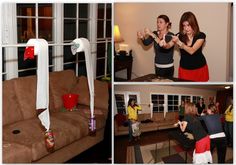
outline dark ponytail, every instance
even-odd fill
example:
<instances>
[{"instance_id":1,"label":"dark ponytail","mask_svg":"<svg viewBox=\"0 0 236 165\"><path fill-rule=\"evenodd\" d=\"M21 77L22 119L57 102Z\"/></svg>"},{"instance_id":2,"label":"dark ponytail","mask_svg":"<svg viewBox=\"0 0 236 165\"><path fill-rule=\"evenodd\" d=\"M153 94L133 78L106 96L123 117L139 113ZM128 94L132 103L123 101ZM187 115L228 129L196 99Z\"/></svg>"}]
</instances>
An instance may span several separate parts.
<instances>
[{"instance_id":1,"label":"dark ponytail","mask_svg":"<svg viewBox=\"0 0 236 165\"><path fill-rule=\"evenodd\" d=\"M168 16L166 15L160 15L156 18L158 19L159 18L163 19L167 24L168 22L168 29L172 28L171 27L171 23L172 24L170 21Z\"/></svg>"}]
</instances>

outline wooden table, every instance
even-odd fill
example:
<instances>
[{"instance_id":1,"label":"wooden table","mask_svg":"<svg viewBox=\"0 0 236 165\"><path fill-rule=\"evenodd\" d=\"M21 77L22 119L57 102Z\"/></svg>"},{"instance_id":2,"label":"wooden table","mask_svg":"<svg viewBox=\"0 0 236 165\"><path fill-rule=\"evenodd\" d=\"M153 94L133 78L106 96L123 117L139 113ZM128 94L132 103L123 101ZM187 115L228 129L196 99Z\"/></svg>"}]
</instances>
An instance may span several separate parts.
<instances>
[{"instance_id":1,"label":"wooden table","mask_svg":"<svg viewBox=\"0 0 236 165\"><path fill-rule=\"evenodd\" d=\"M187 164L187 151L188 151L194 148L195 146L195 140L191 140L187 138L184 134L184 133L179 130L173 130L174 131L170 131L168 134L169 140L169 156L170 154L170 140L174 140L178 142L181 145L185 152L185 161Z\"/></svg>"},{"instance_id":2,"label":"wooden table","mask_svg":"<svg viewBox=\"0 0 236 165\"><path fill-rule=\"evenodd\" d=\"M131 80L132 68L133 59L132 55L128 55L130 56L116 56L114 59L114 76L117 71L120 71L126 69L127 69L127 80ZM115 75L114 77L115 81L119 81L119 78L115 78L117 77Z\"/></svg>"},{"instance_id":3,"label":"wooden table","mask_svg":"<svg viewBox=\"0 0 236 165\"><path fill-rule=\"evenodd\" d=\"M172 82L170 81L179 82L190 82L192 81L180 79L172 77L170 78L159 77L155 74L149 74L144 76L142 76L131 80L129 81L136 82L153 82L154 79L159 79L161 83L162 82L165 82L166 79L166 82Z\"/></svg>"}]
</instances>

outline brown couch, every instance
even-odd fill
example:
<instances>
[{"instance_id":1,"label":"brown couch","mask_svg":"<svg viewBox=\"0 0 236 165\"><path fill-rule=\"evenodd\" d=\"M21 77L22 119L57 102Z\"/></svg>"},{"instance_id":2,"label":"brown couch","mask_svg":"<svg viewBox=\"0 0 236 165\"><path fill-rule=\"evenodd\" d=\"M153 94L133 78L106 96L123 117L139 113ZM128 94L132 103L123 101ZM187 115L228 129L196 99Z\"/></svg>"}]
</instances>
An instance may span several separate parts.
<instances>
[{"instance_id":1,"label":"brown couch","mask_svg":"<svg viewBox=\"0 0 236 165\"><path fill-rule=\"evenodd\" d=\"M95 104L96 126L96 136L89 136L89 132L88 123L90 115L88 86L86 77L76 77L72 70L66 70L64 71L50 73L49 81L50 99L50 110L51 128L54 132L55 144L55 148L54 152L48 152L45 146L44 137L44 132L38 118L37 117L35 108L36 106L36 76L30 76L8 80L3 82L3 147L3 163L25 163L36 162L59 163L64 162L86 150L104 139L104 134L105 124L108 112L108 88L107 83L95 80ZM79 93L78 107L78 111L62 111L63 106L62 95L67 94L68 93ZM16 134L12 133L17 130L21 131Z\"/></svg>"},{"instance_id":2,"label":"brown couch","mask_svg":"<svg viewBox=\"0 0 236 165\"><path fill-rule=\"evenodd\" d=\"M165 118L163 113L153 113L153 117L151 118L150 114L148 113L139 114L138 119L142 124L140 126L141 132L145 132L154 131L165 129L174 128L174 124L177 122L178 118L178 112L167 112ZM114 133L116 136L121 135L127 135L128 133L128 127L123 125L118 125L118 123L116 120L114 123ZM142 121L144 121L148 119L149 119L154 122L150 122L146 123L141 122Z\"/></svg>"}]
</instances>

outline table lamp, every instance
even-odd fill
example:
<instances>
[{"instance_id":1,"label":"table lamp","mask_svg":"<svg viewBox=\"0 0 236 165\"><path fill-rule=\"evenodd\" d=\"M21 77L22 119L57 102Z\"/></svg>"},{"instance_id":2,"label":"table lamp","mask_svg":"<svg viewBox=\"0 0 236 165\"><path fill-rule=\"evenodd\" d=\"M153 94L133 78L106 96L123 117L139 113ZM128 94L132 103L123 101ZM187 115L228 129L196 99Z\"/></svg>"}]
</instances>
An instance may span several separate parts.
<instances>
[{"instance_id":1,"label":"table lamp","mask_svg":"<svg viewBox=\"0 0 236 165\"><path fill-rule=\"evenodd\" d=\"M119 49L119 45L117 43L123 42L124 40L121 36L120 32L119 27L120 26L116 25L114 27L114 37L115 47L115 51L116 53Z\"/></svg>"}]
</instances>

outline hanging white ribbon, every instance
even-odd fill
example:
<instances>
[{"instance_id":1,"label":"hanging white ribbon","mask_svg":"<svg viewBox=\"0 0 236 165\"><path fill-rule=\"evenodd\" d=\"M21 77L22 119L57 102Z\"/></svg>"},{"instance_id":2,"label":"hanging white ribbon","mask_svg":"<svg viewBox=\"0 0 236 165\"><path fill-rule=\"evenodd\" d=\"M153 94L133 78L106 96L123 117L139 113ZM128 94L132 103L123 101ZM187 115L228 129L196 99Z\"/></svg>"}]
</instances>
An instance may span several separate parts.
<instances>
[{"instance_id":1,"label":"hanging white ribbon","mask_svg":"<svg viewBox=\"0 0 236 165\"><path fill-rule=\"evenodd\" d=\"M150 103L150 108L151 120L153 117L153 103Z\"/></svg>"},{"instance_id":2,"label":"hanging white ribbon","mask_svg":"<svg viewBox=\"0 0 236 165\"><path fill-rule=\"evenodd\" d=\"M48 60L48 44L46 40L42 39L30 39L27 43L27 45L32 46L34 46L34 55L36 55L38 56L37 63L37 85L36 104L36 109L47 109L38 115L38 116L42 124L45 128L48 131L50 127L50 123L49 106L49 76L48 65L49 67Z\"/></svg>"},{"instance_id":3,"label":"hanging white ribbon","mask_svg":"<svg viewBox=\"0 0 236 165\"><path fill-rule=\"evenodd\" d=\"M166 116L166 112L167 114L168 110L165 103L164 105L163 103L164 109L164 119Z\"/></svg>"},{"instance_id":4,"label":"hanging white ribbon","mask_svg":"<svg viewBox=\"0 0 236 165\"><path fill-rule=\"evenodd\" d=\"M72 41L73 45L71 47L72 54L74 55L78 52L84 52L85 54L86 68L87 72L87 76L89 88L90 96L90 104L91 118L94 118L94 77L93 62L91 54L91 50L89 41L85 38L79 38Z\"/></svg>"}]
</instances>

